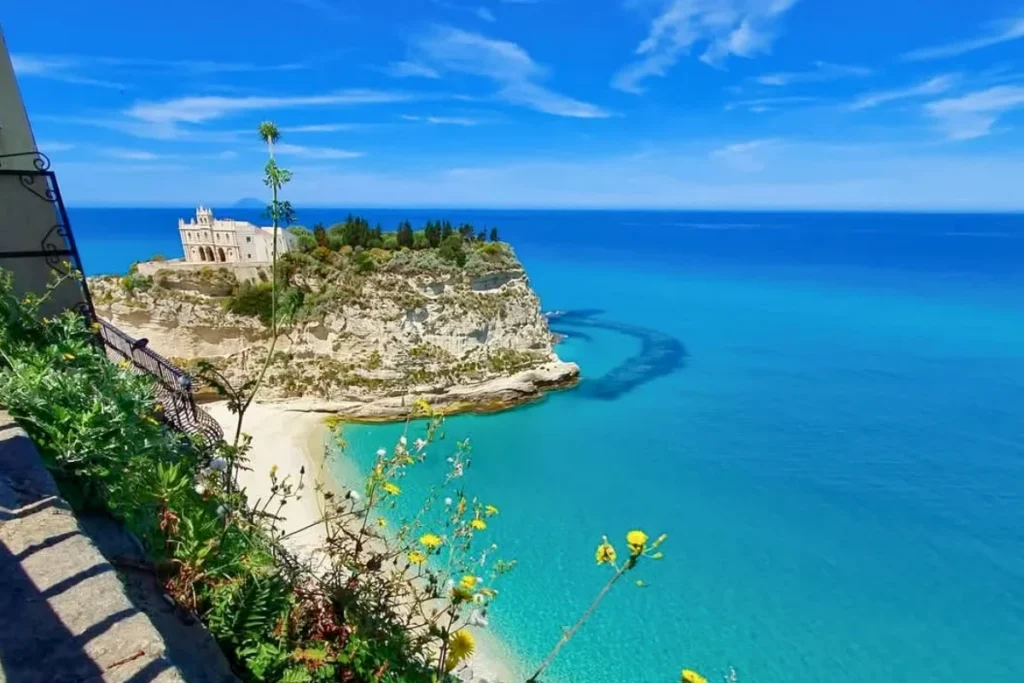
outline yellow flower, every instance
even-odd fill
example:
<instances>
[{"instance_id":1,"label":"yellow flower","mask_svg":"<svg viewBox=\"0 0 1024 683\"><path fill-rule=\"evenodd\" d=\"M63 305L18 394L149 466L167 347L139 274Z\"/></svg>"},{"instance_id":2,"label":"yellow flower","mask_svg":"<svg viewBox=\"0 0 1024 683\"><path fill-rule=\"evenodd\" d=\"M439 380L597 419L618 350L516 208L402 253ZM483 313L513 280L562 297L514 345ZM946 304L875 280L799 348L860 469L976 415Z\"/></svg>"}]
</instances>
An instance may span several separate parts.
<instances>
[{"instance_id":1,"label":"yellow flower","mask_svg":"<svg viewBox=\"0 0 1024 683\"><path fill-rule=\"evenodd\" d=\"M684 669L681 674L681 682L686 683L707 683L707 679L698 673L692 670Z\"/></svg>"},{"instance_id":2,"label":"yellow flower","mask_svg":"<svg viewBox=\"0 0 1024 683\"><path fill-rule=\"evenodd\" d=\"M381 517L378 517L376 521L378 527L383 528L387 527L387 520Z\"/></svg>"},{"instance_id":3,"label":"yellow flower","mask_svg":"<svg viewBox=\"0 0 1024 683\"><path fill-rule=\"evenodd\" d=\"M450 672L459 664L471 656L475 650L475 641L471 633L465 629L461 629L451 635L449 641L449 651L445 666L446 671Z\"/></svg>"},{"instance_id":4,"label":"yellow flower","mask_svg":"<svg viewBox=\"0 0 1024 683\"><path fill-rule=\"evenodd\" d=\"M71 361L75 360L75 356L72 354L68 353L64 353L63 356L64 360Z\"/></svg>"},{"instance_id":5,"label":"yellow flower","mask_svg":"<svg viewBox=\"0 0 1024 683\"><path fill-rule=\"evenodd\" d=\"M487 526L486 522L479 518L476 518L470 522L470 526L474 529L479 531L486 530Z\"/></svg>"},{"instance_id":6,"label":"yellow flower","mask_svg":"<svg viewBox=\"0 0 1024 683\"><path fill-rule=\"evenodd\" d=\"M639 555L643 552L648 538L647 534L639 530L632 530L626 535L627 543L633 556Z\"/></svg>"},{"instance_id":7,"label":"yellow flower","mask_svg":"<svg viewBox=\"0 0 1024 683\"><path fill-rule=\"evenodd\" d=\"M466 574L460 581L460 586L464 589L468 591L474 590L478 582L477 577Z\"/></svg>"},{"instance_id":8,"label":"yellow flower","mask_svg":"<svg viewBox=\"0 0 1024 683\"><path fill-rule=\"evenodd\" d=\"M385 482L382 486L383 490L387 493L393 495L400 495L401 491L400 487L395 484L391 482Z\"/></svg>"},{"instance_id":9,"label":"yellow flower","mask_svg":"<svg viewBox=\"0 0 1024 683\"><path fill-rule=\"evenodd\" d=\"M272 477L276 476L276 474L278 470L278 467L275 463L270 469L270 476Z\"/></svg>"},{"instance_id":10,"label":"yellow flower","mask_svg":"<svg viewBox=\"0 0 1024 683\"><path fill-rule=\"evenodd\" d=\"M408 554L409 561L413 564L419 565L424 563L427 559L425 554L419 551L413 551Z\"/></svg>"},{"instance_id":11,"label":"yellow flower","mask_svg":"<svg viewBox=\"0 0 1024 683\"><path fill-rule=\"evenodd\" d=\"M499 514L499 511L497 507L493 505L485 505L485 515L489 517Z\"/></svg>"},{"instance_id":12,"label":"yellow flower","mask_svg":"<svg viewBox=\"0 0 1024 683\"><path fill-rule=\"evenodd\" d=\"M497 591L491 588L484 587L479 592L486 597L491 598L495 597L497 595Z\"/></svg>"},{"instance_id":13,"label":"yellow flower","mask_svg":"<svg viewBox=\"0 0 1024 683\"><path fill-rule=\"evenodd\" d=\"M427 533L420 537L419 542L425 547L432 550L438 548L443 544L443 540L438 536L431 533Z\"/></svg>"},{"instance_id":14,"label":"yellow flower","mask_svg":"<svg viewBox=\"0 0 1024 683\"><path fill-rule=\"evenodd\" d=\"M603 537L603 541L598 547L595 553L595 558L598 565L607 563L610 564L614 564L617 556L616 552L613 546L608 542L607 537Z\"/></svg>"}]
</instances>

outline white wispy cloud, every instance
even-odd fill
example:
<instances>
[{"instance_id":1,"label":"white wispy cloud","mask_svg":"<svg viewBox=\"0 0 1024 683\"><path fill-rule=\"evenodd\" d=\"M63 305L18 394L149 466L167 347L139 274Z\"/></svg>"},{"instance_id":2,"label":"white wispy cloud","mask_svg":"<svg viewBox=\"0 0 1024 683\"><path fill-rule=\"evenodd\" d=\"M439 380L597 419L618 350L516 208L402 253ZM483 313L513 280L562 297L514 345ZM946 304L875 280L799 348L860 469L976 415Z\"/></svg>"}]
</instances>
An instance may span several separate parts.
<instances>
[{"instance_id":1,"label":"white wispy cloud","mask_svg":"<svg viewBox=\"0 0 1024 683\"><path fill-rule=\"evenodd\" d=\"M280 143L275 146L275 151L281 154L313 159L333 160L344 159L351 159L361 157L365 155L364 153L328 147L310 147L297 145L286 143Z\"/></svg>"},{"instance_id":2,"label":"white wispy cloud","mask_svg":"<svg viewBox=\"0 0 1024 683\"><path fill-rule=\"evenodd\" d=\"M158 153L153 151L119 147L104 147L99 149L100 154L110 158L128 161L140 161L144 162L153 161L180 160L190 161L201 160L231 160L237 158L238 154L233 150L227 150L215 153L181 154Z\"/></svg>"},{"instance_id":3,"label":"white wispy cloud","mask_svg":"<svg viewBox=\"0 0 1024 683\"><path fill-rule=\"evenodd\" d=\"M925 106L926 112L938 121L940 127L949 140L967 140L982 137L989 134L1000 116L1012 110L1024 108L1024 86L1003 85L975 92L959 97L942 99L929 103Z\"/></svg>"},{"instance_id":4,"label":"white wispy cloud","mask_svg":"<svg viewBox=\"0 0 1024 683\"><path fill-rule=\"evenodd\" d=\"M440 74L434 69L418 63L410 61L401 61L390 64L384 71L394 77L398 78L419 77L432 79L436 79L440 78Z\"/></svg>"},{"instance_id":5,"label":"white wispy cloud","mask_svg":"<svg viewBox=\"0 0 1024 683\"><path fill-rule=\"evenodd\" d=\"M286 126L281 128L281 133L322 133L337 132L357 130L365 127L364 124L352 123L332 123L328 124L313 124L293 126Z\"/></svg>"},{"instance_id":6,"label":"white wispy cloud","mask_svg":"<svg viewBox=\"0 0 1024 683\"><path fill-rule=\"evenodd\" d=\"M78 58L37 55L21 55L11 55L14 72L20 77L35 77L49 79L71 84L99 87L111 89L122 89L126 86L122 83L98 79L81 74L82 62Z\"/></svg>"},{"instance_id":7,"label":"white wispy cloud","mask_svg":"<svg viewBox=\"0 0 1024 683\"><path fill-rule=\"evenodd\" d=\"M490 9L486 7L477 7L474 11L477 17L484 21L492 23L496 21L496 17Z\"/></svg>"},{"instance_id":8,"label":"white wispy cloud","mask_svg":"<svg viewBox=\"0 0 1024 683\"><path fill-rule=\"evenodd\" d=\"M1024 38L1024 16L990 24L989 29L984 35L974 38L942 45L921 48L910 51L902 55L902 59L908 61L920 61L942 59L957 56L1003 43Z\"/></svg>"},{"instance_id":9,"label":"white wispy cloud","mask_svg":"<svg viewBox=\"0 0 1024 683\"><path fill-rule=\"evenodd\" d=\"M867 77L873 73L871 69L862 66L835 64L823 61L814 61L812 69L806 71L769 73L756 77L755 81L761 85L772 86L784 86L796 83L822 82L851 77Z\"/></svg>"},{"instance_id":10,"label":"white wispy cloud","mask_svg":"<svg viewBox=\"0 0 1024 683\"><path fill-rule=\"evenodd\" d=\"M774 110L791 105L798 104L805 104L820 101L820 98L809 96L789 96L785 97L775 97L740 100L728 103L723 107L727 111L732 111L738 109L746 109L753 113L761 113Z\"/></svg>"},{"instance_id":11,"label":"white wispy cloud","mask_svg":"<svg viewBox=\"0 0 1024 683\"><path fill-rule=\"evenodd\" d=\"M74 150L76 146L76 144L58 141L37 141L37 148L46 154Z\"/></svg>"},{"instance_id":12,"label":"white wispy cloud","mask_svg":"<svg viewBox=\"0 0 1024 683\"><path fill-rule=\"evenodd\" d=\"M120 81L135 72L153 72L186 73L197 76L224 73L291 71L309 68L309 63L295 62L268 64L257 64L249 62L228 62L211 60L169 59L160 59L137 57L114 57L90 55L46 54L19 54L11 56L16 72L21 76L32 76L52 79L70 83L117 89L131 87ZM103 71L107 74L115 76L118 80L97 79L90 75L98 71Z\"/></svg>"},{"instance_id":13,"label":"white wispy cloud","mask_svg":"<svg viewBox=\"0 0 1024 683\"><path fill-rule=\"evenodd\" d=\"M637 94L644 92L642 82L653 76L664 76L679 59L697 45L704 47L699 59L709 65L721 66L730 55L750 58L756 55L769 52L778 32L778 24L783 16L798 0L662 0L662 11L652 21L647 36L636 48L637 60L620 70L613 78L612 85L617 89Z\"/></svg>"},{"instance_id":14,"label":"white wispy cloud","mask_svg":"<svg viewBox=\"0 0 1024 683\"><path fill-rule=\"evenodd\" d=\"M862 110L876 107L883 104L895 101L936 95L947 91L953 86L956 80L956 76L951 74L945 74L936 76L926 81L906 88L868 93L861 95L848 106L854 110Z\"/></svg>"},{"instance_id":15,"label":"white wispy cloud","mask_svg":"<svg viewBox=\"0 0 1024 683\"><path fill-rule=\"evenodd\" d=\"M231 115L245 112L275 110L300 107L404 102L413 98L408 94L375 90L353 89L318 95L290 96L258 96L238 97L216 96L189 96L160 101L143 101L135 104L124 113L130 118L154 124L200 124Z\"/></svg>"},{"instance_id":16,"label":"white wispy cloud","mask_svg":"<svg viewBox=\"0 0 1024 683\"><path fill-rule=\"evenodd\" d=\"M759 153L769 148L776 146L782 142L777 138L766 138L731 144L711 151L709 157L713 160L735 170L747 173L760 171L764 169L765 163Z\"/></svg>"},{"instance_id":17,"label":"white wispy cloud","mask_svg":"<svg viewBox=\"0 0 1024 683\"><path fill-rule=\"evenodd\" d=\"M431 116L403 115L402 118L407 121L422 122L438 125L477 126L480 122L478 119L467 117L441 116Z\"/></svg>"},{"instance_id":18,"label":"white wispy cloud","mask_svg":"<svg viewBox=\"0 0 1024 683\"><path fill-rule=\"evenodd\" d=\"M498 87L496 97L510 103L557 116L580 118L605 118L612 115L600 106L563 95L541 84L549 76L549 70L534 61L524 49L514 42L488 38L480 34L446 26L439 26L414 41L413 48L426 62L441 72L456 72L491 79Z\"/></svg>"},{"instance_id":19,"label":"white wispy cloud","mask_svg":"<svg viewBox=\"0 0 1024 683\"><path fill-rule=\"evenodd\" d=\"M164 157L162 155L149 151L124 148L105 148L101 151L104 156L112 158L125 160L138 161L155 161Z\"/></svg>"}]
</instances>

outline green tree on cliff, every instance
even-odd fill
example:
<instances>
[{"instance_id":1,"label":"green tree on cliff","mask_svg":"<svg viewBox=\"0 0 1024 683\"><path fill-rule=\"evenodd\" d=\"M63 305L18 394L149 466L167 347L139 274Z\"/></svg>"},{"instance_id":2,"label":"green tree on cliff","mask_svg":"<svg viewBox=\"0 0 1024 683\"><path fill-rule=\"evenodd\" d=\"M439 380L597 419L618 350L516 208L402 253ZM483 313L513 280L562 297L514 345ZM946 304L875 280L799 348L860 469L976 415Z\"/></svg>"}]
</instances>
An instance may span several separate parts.
<instances>
[{"instance_id":1,"label":"green tree on cliff","mask_svg":"<svg viewBox=\"0 0 1024 683\"><path fill-rule=\"evenodd\" d=\"M496 242L500 241L499 236L498 230L496 227L492 227L490 233L490 242Z\"/></svg>"},{"instance_id":2,"label":"green tree on cliff","mask_svg":"<svg viewBox=\"0 0 1024 683\"><path fill-rule=\"evenodd\" d=\"M396 237L399 248L413 248L414 244L414 240L413 231L411 225L408 221L403 221L398 228Z\"/></svg>"}]
</instances>

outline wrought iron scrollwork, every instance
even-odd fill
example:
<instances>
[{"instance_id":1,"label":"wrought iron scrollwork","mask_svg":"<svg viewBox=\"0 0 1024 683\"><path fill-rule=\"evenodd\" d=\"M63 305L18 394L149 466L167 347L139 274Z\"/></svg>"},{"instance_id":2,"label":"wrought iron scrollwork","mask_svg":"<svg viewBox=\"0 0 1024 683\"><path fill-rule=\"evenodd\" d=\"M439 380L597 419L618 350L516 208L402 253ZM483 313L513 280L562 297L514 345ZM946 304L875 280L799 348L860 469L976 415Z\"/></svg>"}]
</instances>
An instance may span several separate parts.
<instances>
[{"instance_id":1,"label":"wrought iron scrollwork","mask_svg":"<svg viewBox=\"0 0 1024 683\"><path fill-rule=\"evenodd\" d=\"M48 156L38 151L25 152L6 154L0 155L0 168L4 168L5 164L5 160L31 158L32 164L36 171L41 172L46 172L50 170L51 166L51 162Z\"/></svg>"},{"instance_id":2,"label":"wrought iron scrollwork","mask_svg":"<svg viewBox=\"0 0 1024 683\"><path fill-rule=\"evenodd\" d=\"M50 159L40 152L19 153L0 155L0 177L17 177L21 186L38 198L53 206L53 223L43 236L38 250L30 250L10 252L0 252L0 258L41 258L48 268L64 276L69 275L72 270L84 273L82 265L55 174L50 168ZM87 318L91 320L95 317L87 283L83 277L79 282ZM33 169L4 167L13 159L30 159Z\"/></svg>"}]
</instances>

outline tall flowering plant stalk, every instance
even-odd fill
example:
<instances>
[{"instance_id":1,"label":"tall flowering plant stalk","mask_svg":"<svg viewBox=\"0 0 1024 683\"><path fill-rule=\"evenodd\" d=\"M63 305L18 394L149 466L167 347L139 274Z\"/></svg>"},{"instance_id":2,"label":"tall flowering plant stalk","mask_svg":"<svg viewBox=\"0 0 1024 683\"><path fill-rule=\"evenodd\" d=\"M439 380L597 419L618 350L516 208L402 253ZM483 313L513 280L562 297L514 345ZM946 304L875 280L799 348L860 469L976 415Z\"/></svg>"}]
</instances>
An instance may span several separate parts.
<instances>
[{"instance_id":1,"label":"tall flowering plant stalk","mask_svg":"<svg viewBox=\"0 0 1024 683\"><path fill-rule=\"evenodd\" d=\"M595 551L595 558L598 565L606 565L613 570L612 575L598 593L593 601L571 628L565 631L561 638L526 683L537 683L542 673L553 661L561 650L571 639L591 616L619 580L637 567L641 559L661 560L664 556L658 549L667 538L667 534L662 534L652 543L648 544L649 536L641 530L631 530L626 536L628 555L620 564L616 550L605 535ZM647 585L641 580L637 580L634 585L641 587Z\"/></svg>"},{"instance_id":2,"label":"tall flowering plant stalk","mask_svg":"<svg viewBox=\"0 0 1024 683\"><path fill-rule=\"evenodd\" d=\"M471 463L469 441L456 442L454 452L445 459L447 467L441 481L429 489L422 503L412 512L401 516L398 505L403 494L404 479L427 460L440 438L443 421L424 401L417 404L418 415L427 418L423 435L410 442L408 425L392 449L378 449L362 487L347 491L337 502L329 491L322 494L333 504L323 519L327 536L326 553L333 559L332 574L325 580L341 593L361 596L360 604L371 605L375 616L391 611L396 617L388 627L401 632L431 663L436 680L443 681L475 652L475 640L468 627L487 627L488 609L498 594L497 581L517 563L494 558L498 546L485 538L500 509L464 492L463 478ZM356 615L356 620L367 619L374 628L381 625L367 615Z\"/></svg>"}]
</instances>

